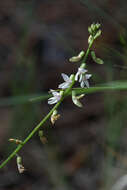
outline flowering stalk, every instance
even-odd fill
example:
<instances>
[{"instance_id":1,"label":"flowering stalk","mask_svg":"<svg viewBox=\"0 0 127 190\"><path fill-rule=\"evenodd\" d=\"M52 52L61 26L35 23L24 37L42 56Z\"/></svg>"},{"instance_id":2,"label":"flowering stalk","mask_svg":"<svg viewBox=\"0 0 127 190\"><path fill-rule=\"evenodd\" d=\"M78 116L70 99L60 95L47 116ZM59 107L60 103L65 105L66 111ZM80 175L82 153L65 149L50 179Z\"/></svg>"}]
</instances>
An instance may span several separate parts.
<instances>
[{"instance_id":1,"label":"flowering stalk","mask_svg":"<svg viewBox=\"0 0 127 190\"><path fill-rule=\"evenodd\" d=\"M63 98L63 96L61 99L51 110L44 118L32 131L26 138L22 143L23 144L19 144L17 147L10 155L0 166L0 168L2 168L16 155L20 150L32 137L39 129L50 117L55 109L57 109L61 102L62 102Z\"/></svg>"},{"instance_id":2,"label":"flowering stalk","mask_svg":"<svg viewBox=\"0 0 127 190\"><path fill-rule=\"evenodd\" d=\"M43 124L51 117L54 111L56 110L64 99L64 98L70 94L75 83L77 81L75 80L75 75L73 74L70 76L70 78L66 74L62 74L62 76L65 82L59 85L59 88L61 88L60 93L56 91L53 90L51 90L51 93L52 93L53 97L49 98L48 102L49 104L55 104L56 103L56 105L51 109L50 112L45 116L44 119L41 120L41 122L31 132L26 138L24 141L22 141L22 143L17 146L17 148L11 153L10 156L0 165L0 168L3 168L12 158L17 155L17 153L19 152L26 143L32 138L33 135L40 129L40 127L42 127ZM97 38L94 38L94 36L91 35L96 34L96 32L95 33L93 33L93 28L91 29L91 31L89 32L90 33L90 38L88 42L89 45L87 50L85 54L84 53L83 51L77 56L79 60L81 58L82 59L82 62L80 68L82 68L82 70L81 71L83 71L83 69L86 69L84 68L85 67L85 64L84 63L86 62L86 60L90 51L90 48L92 47L92 44L93 44L94 40ZM81 107L81 104L79 106L78 97L74 97L74 103L75 103L75 98L77 98L77 100L76 101L78 102L78 106ZM87 80L88 79L88 76L87 75L83 75L87 77L85 78ZM92 31L92 33L90 33ZM77 75L79 75L79 73ZM94 25L93 26L91 25L93 27Z\"/></svg>"},{"instance_id":3,"label":"flowering stalk","mask_svg":"<svg viewBox=\"0 0 127 190\"><path fill-rule=\"evenodd\" d=\"M75 80L74 82L74 77L73 75L72 83L69 88L65 90L65 92L61 98L59 102L58 100L58 102L51 110L44 118L32 131L26 138L23 142L22 140L22 144L19 144L17 147L10 155L0 166L0 168L3 168L13 157L17 155L17 154L21 149L32 137L39 129L51 116L53 112L57 109L63 100L65 96L66 95L71 91L72 85L73 87Z\"/></svg>"}]
</instances>

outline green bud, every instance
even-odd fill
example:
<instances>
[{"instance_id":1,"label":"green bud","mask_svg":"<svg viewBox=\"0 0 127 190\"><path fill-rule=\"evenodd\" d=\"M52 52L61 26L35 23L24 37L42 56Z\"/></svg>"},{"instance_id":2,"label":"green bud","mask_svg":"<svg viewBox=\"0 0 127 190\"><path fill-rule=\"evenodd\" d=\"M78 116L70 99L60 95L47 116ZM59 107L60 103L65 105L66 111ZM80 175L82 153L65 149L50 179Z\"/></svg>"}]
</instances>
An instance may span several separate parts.
<instances>
[{"instance_id":1,"label":"green bud","mask_svg":"<svg viewBox=\"0 0 127 190\"><path fill-rule=\"evenodd\" d=\"M54 116L57 115L58 111L56 110L54 110L52 115Z\"/></svg>"},{"instance_id":2,"label":"green bud","mask_svg":"<svg viewBox=\"0 0 127 190\"><path fill-rule=\"evenodd\" d=\"M82 105L76 96L76 95L75 91L72 91L72 100L75 105L79 107L82 107Z\"/></svg>"},{"instance_id":3,"label":"green bud","mask_svg":"<svg viewBox=\"0 0 127 190\"><path fill-rule=\"evenodd\" d=\"M91 36L92 36L94 40L99 36L100 36L101 32L101 30L99 30L99 29L101 25L98 23L95 24L96 23L91 24L90 28L89 26L88 28L88 31L90 35ZM91 37L89 37L88 42L89 44L91 41Z\"/></svg>"},{"instance_id":4,"label":"green bud","mask_svg":"<svg viewBox=\"0 0 127 190\"><path fill-rule=\"evenodd\" d=\"M92 32L94 32L96 28L96 26L93 22L93 24L91 24L91 28Z\"/></svg>"},{"instance_id":5,"label":"green bud","mask_svg":"<svg viewBox=\"0 0 127 190\"><path fill-rule=\"evenodd\" d=\"M88 27L88 31L91 35L92 32L91 27Z\"/></svg>"},{"instance_id":6,"label":"green bud","mask_svg":"<svg viewBox=\"0 0 127 190\"><path fill-rule=\"evenodd\" d=\"M86 63L82 63L80 67L80 68L84 68L83 69L86 67Z\"/></svg>"},{"instance_id":7,"label":"green bud","mask_svg":"<svg viewBox=\"0 0 127 190\"><path fill-rule=\"evenodd\" d=\"M61 97L62 95L63 97L64 92L62 89L60 92Z\"/></svg>"},{"instance_id":8,"label":"green bud","mask_svg":"<svg viewBox=\"0 0 127 190\"><path fill-rule=\"evenodd\" d=\"M38 134L40 138L43 137L43 131L41 130L39 130Z\"/></svg>"},{"instance_id":9,"label":"green bud","mask_svg":"<svg viewBox=\"0 0 127 190\"><path fill-rule=\"evenodd\" d=\"M73 80L74 78L74 74L71 74L70 79Z\"/></svg>"},{"instance_id":10,"label":"green bud","mask_svg":"<svg viewBox=\"0 0 127 190\"><path fill-rule=\"evenodd\" d=\"M19 156L17 156L17 164L21 164L22 162L22 158Z\"/></svg>"},{"instance_id":11,"label":"green bud","mask_svg":"<svg viewBox=\"0 0 127 190\"><path fill-rule=\"evenodd\" d=\"M80 61L80 58L77 56L75 56L71 58L68 60L71 62L76 62Z\"/></svg>"},{"instance_id":12,"label":"green bud","mask_svg":"<svg viewBox=\"0 0 127 190\"><path fill-rule=\"evenodd\" d=\"M98 64L103 64L104 63L103 60L102 60L99 58L97 58L94 51L91 51L91 55L94 61Z\"/></svg>"},{"instance_id":13,"label":"green bud","mask_svg":"<svg viewBox=\"0 0 127 190\"><path fill-rule=\"evenodd\" d=\"M82 59L85 54L84 50L83 52L82 50L77 56L74 56L68 60L71 62L78 62Z\"/></svg>"},{"instance_id":14,"label":"green bud","mask_svg":"<svg viewBox=\"0 0 127 190\"><path fill-rule=\"evenodd\" d=\"M86 53L82 50L79 54L78 57L82 58L85 54Z\"/></svg>"},{"instance_id":15,"label":"green bud","mask_svg":"<svg viewBox=\"0 0 127 190\"><path fill-rule=\"evenodd\" d=\"M93 41L93 36L91 34L88 39L88 44L91 44Z\"/></svg>"},{"instance_id":16,"label":"green bud","mask_svg":"<svg viewBox=\"0 0 127 190\"><path fill-rule=\"evenodd\" d=\"M24 166L22 164L22 158L19 156L17 156L17 160L15 161L17 161L17 165L19 173L23 173L25 170Z\"/></svg>"},{"instance_id":17,"label":"green bud","mask_svg":"<svg viewBox=\"0 0 127 190\"><path fill-rule=\"evenodd\" d=\"M100 28L101 24L97 23L96 24L96 29L98 30Z\"/></svg>"},{"instance_id":18,"label":"green bud","mask_svg":"<svg viewBox=\"0 0 127 190\"><path fill-rule=\"evenodd\" d=\"M94 40L100 36L101 34L101 30L98 30L98 31L94 37Z\"/></svg>"}]
</instances>

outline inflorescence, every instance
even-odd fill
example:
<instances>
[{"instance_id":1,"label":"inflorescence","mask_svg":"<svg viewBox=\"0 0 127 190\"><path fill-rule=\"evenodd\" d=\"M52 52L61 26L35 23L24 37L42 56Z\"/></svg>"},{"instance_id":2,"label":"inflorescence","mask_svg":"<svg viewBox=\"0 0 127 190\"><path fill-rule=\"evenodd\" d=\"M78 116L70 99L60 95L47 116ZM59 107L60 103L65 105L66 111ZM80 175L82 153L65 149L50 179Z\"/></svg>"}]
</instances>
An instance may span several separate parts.
<instances>
[{"instance_id":1,"label":"inflorescence","mask_svg":"<svg viewBox=\"0 0 127 190\"><path fill-rule=\"evenodd\" d=\"M66 96L71 94L73 103L78 107L82 107L82 105L80 101L79 100L86 94L81 94L77 96L76 93L75 89L73 88L75 83L78 82L80 83L80 87L83 88L88 88L90 87L89 82L90 77L91 79L92 74L87 74L88 70L86 68L86 61L91 48L95 39L99 37L101 35L100 24L98 23L93 23L88 29L89 34L88 41L88 48L86 52L82 50L77 56L74 56L69 59L70 62L75 63L80 62L80 66L78 67L77 72L76 74L71 74L69 77L68 75L63 73L61 74L64 81L64 82L58 85L58 89L56 90L51 89L50 92L53 96L48 99L48 104L53 105L51 104L55 104L54 106L48 114L42 120L32 131L27 137L24 141L22 141L18 139L9 139L9 141L14 143L18 146L17 147L10 155L0 166L0 168L1 168L7 164L9 160L10 160L15 156L17 156L17 165L19 173L23 173L25 170L24 166L22 164L22 157L17 154L20 150L32 137L38 130L40 139L43 144L47 143L47 139L44 135L42 130L40 130L40 127L50 118L52 124L54 125L54 124L60 116L58 113L57 109L60 104L64 99ZM93 52L92 50L91 55L94 61L99 64L103 64L103 61L99 58L97 58L94 51Z\"/></svg>"}]
</instances>

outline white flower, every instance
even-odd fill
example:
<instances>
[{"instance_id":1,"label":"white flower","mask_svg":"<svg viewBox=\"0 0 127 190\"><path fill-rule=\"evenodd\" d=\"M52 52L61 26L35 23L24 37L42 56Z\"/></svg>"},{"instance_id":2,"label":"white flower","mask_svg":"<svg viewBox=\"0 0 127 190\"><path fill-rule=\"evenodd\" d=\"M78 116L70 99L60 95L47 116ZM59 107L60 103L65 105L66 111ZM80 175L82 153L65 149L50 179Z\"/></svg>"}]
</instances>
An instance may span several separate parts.
<instances>
[{"instance_id":1,"label":"white flower","mask_svg":"<svg viewBox=\"0 0 127 190\"><path fill-rule=\"evenodd\" d=\"M83 89L86 84L87 89L88 87L89 89L89 84L88 79L93 75L89 74L85 74L81 75L79 80L80 84L80 85Z\"/></svg>"},{"instance_id":2,"label":"white flower","mask_svg":"<svg viewBox=\"0 0 127 190\"><path fill-rule=\"evenodd\" d=\"M75 81L79 81L78 80L79 75L81 78L81 75L86 73L87 71L87 70L82 68L78 68L78 71L75 76Z\"/></svg>"},{"instance_id":3,"label":"white flower","mask_svg":"<svg viewBox=\"0 0 127 190\"><path fill-rule=\"evenodd\" d=\"M61 74L65 82L59 85L58 88L65 89L69 87L72 82L72 80L65 74L63 73Z\"/></svg>"},{"instance_id":4,"label":"white flower","mask_svg":"<svg viewBox=\"0 0 127 190\"><path fill-rule=\"evenodd\" d=\"M60 93L59 93L54 90L50 90L53 96L54 97L49 98L48 100L48 104L54 104L58 102L61 98L61 97Z\"/></svg>"},{"instance_id":5,"label":"white flower","mask_svg":"<svg viewBox=\"0 0 127 190\"><path fill-rule=\"evenodd\" d=\"M80 85L83 89L86 84L87 89L88 87L89 89L89 84L88 79L93 75L89 74L84 74L88 71L86 69L82 68L78 68L78 72L77 72L75 77L75 81L78 81L78 77L79 79Z\"/></svg>"}]
</instances>

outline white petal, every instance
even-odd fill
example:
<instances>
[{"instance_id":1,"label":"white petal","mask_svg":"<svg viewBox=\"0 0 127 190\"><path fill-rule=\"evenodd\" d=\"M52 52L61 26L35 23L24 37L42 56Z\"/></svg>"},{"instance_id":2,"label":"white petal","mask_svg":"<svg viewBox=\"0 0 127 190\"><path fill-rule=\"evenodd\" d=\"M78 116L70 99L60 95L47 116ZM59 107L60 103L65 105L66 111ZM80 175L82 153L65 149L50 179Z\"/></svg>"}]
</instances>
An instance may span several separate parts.
<instances>
[{"instance_id":1,"label":"white petal","mask_svg":"<svg viewBox=\"0 0 127 190\"><path fill-rule=\"evenodd\" d=\"M86 73L88 71L86 69L82 68L78 68L79 73L82 74Z\"/></svg>"},{"instance_id":2,"label":"white petal","mask_svg":"<svg viewBox=\"0 0 127 190\"><path fill-rule=\"evenodd\" d=\"M64 86L64 89L68 88L70 85L70 83L66 83Z\"/></svg>"},{"instance_id":3,"label":"white petal","mask_svg":"<svg viewBox=\"0 0 127 190\"><path fill-rule=\"evenodd\" d=\"M84 82L87 87L88 88L89 88L89 84L88 80L85 80Z\"/></svg>"},{"instance_id":4,"label":"white petal","mask_svg":"<svg viewBox=\"0 0 127 190\"><path fill-rule=\"evenodd\" d=\"M87 74L85 75L86 79L88 79L93 75L91 74Z\"/></svg>"},{"instance_id":5,"label":"white petal","mask_svg":"<svg viewBox=\"0 0 127 190\"><path fill-rule=\"evenodd\" d=\"M83 69L83 71L85 74L88 70L87 69Z\"/></svg>"},{"instance_id":6,"label":"white petal","mask_svg":"<svg viewBox=\"0 0 127 190\"><path fill-rule=\"evenodd\" d=\"M59 96L59 93L55 91L52 91L53 96Z\"/></svg>"},{"instance_id":7,"label":"white petal","mask_svg":"<svg viewBox=\"0 0 127 190\"><path fill-rule=\"evenodd\" d=\"M64 80L65 82L66 80L66 82L70 80L71 79L67 76L69 75L67 75L63 73L61 74Z\"/></svg>"},{"instance_id":8,"label":"white petal","mask_svg":"<svg viewBox=\"0 0 127 190\"><path fill-rule=\"evenodd\" d=\"M63 88L66 83L66 82L62 83L57 87L59 88Z\"/></svg>"},{"instance_id":9,"label":"white petal","mask_svg":"<svg viewBox=\"0 0 127 190\"><path fill-rule=\"evenodd\" d=\"M75 76L75 81L78 81L79 72L77 72Z\"/></svg>"},{"instance_id":10,"label":"white petal","mask_svg":"<svg viewBox=\"0 0 127 190\"><path fill-rule=\"evenodd\" d=\"M57 99L54 97L52 97L47 100L49 101L55 99L53 98Z\"/></svg>"},{"instance_id":11,"label":"white petal","mask_svg":"<svg viewBox=\"0 0 127 190\"><path fill-rule=\"evenodd\" d=\"M57 103L57 99L54 97L52 97L48 99L48 104L53 104Z\"/></svg>"},{"instance_id":12,"label":"white petal","mask_svg":"<svg viewBox=\"0 0 127 190\"><path fill-rule=\"evenodd\" d=\"M58 86L58 88L65 89L69 87L70 85L70 83L65 82L61 84Z\"/></svg>"},{"instance_id":13,"label":"white petal","mask_svg":"<svg viewBox=\"0 0 127 190\"><path fill-rule=\"evenodd\" d=\"M83 79L83 75L81 73L79 80L80 83Z\"/></svg>"},{"instance_id":14,"label":"white petal","mask_svg":"<svg viewBox=\"0 0 127 190\"><path fill-rule=\"evenodd\" d=\"M80 84L81 88L84 88L84 82L83 80Z\"/></svg>"},{"instance_id":15,"label":"white petal","mask_svg":"<svg viewBox=\"0 0 127 190\"><path fill-rule=\"evenodd\" d=\"M61 95L60 94L54 98L58 99L56 100L58 101L61 99Z\"/></svg>"},{"instance_id":16,"label":"white petal","mask_svg":"<svg viewBox=\"0 0 127 190\"><path fill-rule=\"evenodd\" d=\"M50 89L50 92L54 92L56 90Z\"/></svg>"}]
</instances>

